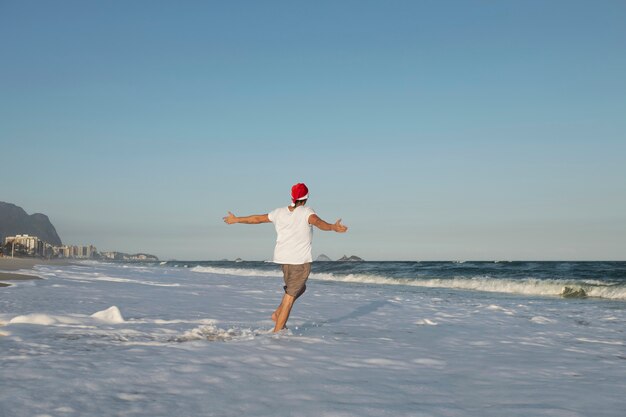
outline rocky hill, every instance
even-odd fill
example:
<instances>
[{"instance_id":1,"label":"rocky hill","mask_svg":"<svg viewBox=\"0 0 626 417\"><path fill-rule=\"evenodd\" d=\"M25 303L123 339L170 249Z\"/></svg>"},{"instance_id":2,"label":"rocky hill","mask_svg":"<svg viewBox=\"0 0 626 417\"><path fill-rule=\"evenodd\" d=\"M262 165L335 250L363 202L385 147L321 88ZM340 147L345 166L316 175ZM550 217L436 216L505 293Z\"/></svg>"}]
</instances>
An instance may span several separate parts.
<instances>
[{"instance_id":1,"label":"rocky hill","mask_svg":"<svg viewBox=\"0 0 626 417\"><path fill-rule=\"evenodd\" d=\"M353 255L349 257L348 258L345 254L343 257L337 260L338 261L347 261L356 262L360 262L364 261L363 259L357 256Z\"/></svg>"},{"instance_id":2,"label":"rocky hill","mask_svg":"<svg viewBox=\"0 0 626 417\"><path fill-rule=\"evenodd\" d=\"M0 239L3 243L6 236L12 236L18 234L26 234L36 236L42 240L56 246L62 245L61 239L57 233L55 228L45 214L37 213L29 215L20 207L10 203L0 202Z\"/></svg>"},{"instance_id":3,"label":"rocky hill","mask_svg":"<svg viewBox=\"0 0 626 417\"><path fill-rule=\"evenodd\" d=\"M332 259L328 257L328 256L324 254L320 254L316 259L315 261L318 262L325 262L332 261Z\"/></svg>"}]
</instances>

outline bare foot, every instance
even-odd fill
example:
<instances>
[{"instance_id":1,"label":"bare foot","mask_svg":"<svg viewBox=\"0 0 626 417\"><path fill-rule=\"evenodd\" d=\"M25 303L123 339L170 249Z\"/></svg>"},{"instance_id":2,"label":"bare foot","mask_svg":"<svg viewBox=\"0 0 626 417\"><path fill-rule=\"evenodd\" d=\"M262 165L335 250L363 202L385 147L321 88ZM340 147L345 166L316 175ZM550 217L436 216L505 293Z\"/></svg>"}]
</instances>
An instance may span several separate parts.
<instances>
[{"instance_id":1,"label":"bare foot","mask_svg":"<svg viewBox=\"0 0 626 417\"><path fill-rule=\"evenodd\" d=\"M271 317L274 322L278 321L277 320L277 316L278 317L276 310L272 315ZM286 325L284 325L282 330L284 330L288 329Z\"/></svg>"}]
</instances>

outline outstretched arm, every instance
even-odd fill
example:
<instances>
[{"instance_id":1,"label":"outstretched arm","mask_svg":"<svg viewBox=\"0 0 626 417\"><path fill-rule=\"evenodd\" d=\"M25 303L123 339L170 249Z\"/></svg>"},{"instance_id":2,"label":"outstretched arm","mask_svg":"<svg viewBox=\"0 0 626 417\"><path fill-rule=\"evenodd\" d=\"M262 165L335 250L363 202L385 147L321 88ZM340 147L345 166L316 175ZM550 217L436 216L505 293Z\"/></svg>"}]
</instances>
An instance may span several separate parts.
<instances>
[{"instance_id":1,"label":"outstretched arm","mask_svg":"<svg viewBox=\"0 0 626 417\"><path fill-rule=\"evenodd\" d=\"M343 233L347 231L348 227L342 224L341 223L341 219L339 219L333 224L328 223L320 218L316 214L312 214L308 220L309 224L315 226L321 230L326 231L334 231L339 233Z\"/></svg>"},{"instance_id":2,"label":"outstretched arm","mask_svg":"<svg viewBox=\"0 0 626 417\"><path fill-rule=\"evenodd\" d=\"M224 222L228 224L240 223L249 224L255 224L266 223L270 222L268 215L269 214L255 215L240 217L238 217L229 211L227 216L223 217Z\"/></svg>"}]
</instances>

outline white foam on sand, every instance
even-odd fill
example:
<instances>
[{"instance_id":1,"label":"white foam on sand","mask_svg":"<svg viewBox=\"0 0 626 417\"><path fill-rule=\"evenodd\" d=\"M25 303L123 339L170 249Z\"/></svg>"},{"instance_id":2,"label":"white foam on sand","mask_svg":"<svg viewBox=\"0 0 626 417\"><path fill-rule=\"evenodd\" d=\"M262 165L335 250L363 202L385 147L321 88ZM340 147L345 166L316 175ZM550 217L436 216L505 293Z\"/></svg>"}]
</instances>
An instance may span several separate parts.
<instances>
[{"instance_id":1,"label":"white foam on sand","mask_svg":"<svg viewBox=\"0 0 626 417\"><path fill-rule=\"evenodd\" d=\"M29 324L46 326L55 325L72 325L79 324L82 322L74 317L53 315L37 313L22 315L14 317L8 321L9 324Z\"/></svg>"},{"instance_id":2,"label":"white foam on sand","mask_svg":"<svg viewBox=\"0 0 626 417\"><path fill-rule=\"evenodd\" d=\"M250 329L241 329L235 328L223 329L218 327L214 324L209 324L192 329L179 336L172 339L170 339L177 342L200 341L222 341L245 340L249 340L255 338L255 332Z\"/></svg>"},{"instance_id":3,"label":"white foam on sand","mask_svg":"<svg viewBox=\"0 0 626 417\"><path fill-rule=\"evenodd\" d=\"M80 314L64 315L55 315L40 313L34 313L23 315L19 315L9 319L6 324L10 325L21 324L27 324L44 326L87 327L93 327L93 322L88 318L96 319L100 322L112 324L124 323L125 321L118 307L112 306L105 310L99 311L88 317Z\"/></svg>"},{"instance_id":4,"label":"white foam on sand","mask_svg":"<svg viewBox=\"0 0 626 417\"><path fill-rule=\"evenodd\" d=\"M120 323L124 323L125 321L118 307L116 306L112 306L105 310L99 311L90 316L104 322L109 323L115 324Z\"/></svg>"},{"instance_id":5,"label":"white foam on sand","mask_svg":"<svg viewBox=\"0 0 626 417\"><path fill-rule=\"evenodd\" d=\"M532 317L531 320L533 323L540 324L549 324L554 323L557 321L555 320L540 316L534 316L536 317Z\"/></svg>"},{"instance_id":6,"label":"white foam on sand","mask_svg":"<svg viewBox=\"0 0 626 417\"><path fill-rule=\"evenodd\" d=\"M626 406L626 364L623 335L626 324L626 311L618 302L600 299L580 300L468 291L451 291L446 288L389 285L373 286L348 285L340 281L310 282L307 292L295 303L286 331L274 336L270 315L282 297L282 281L278 275L275 280L211 273L201 276L191 269L94 264L56 268L47 280L35 286L21 286L0 302L0 350L0 415L27 417L43 414L80 415L148 417L166 415L264 416L284 415L286 409L301 417L336 416L456 416L479 417L526 416L621 417ZM278 402L270 393L280 393Z\"/></svg>"},{"instance_id":7,"label":"white foam on sand","mask_svg":"<svg viewBox=\"0 0 626 417\"><path fill-rule=\"evenodd\" d=\"M428 325L433 326L437 325L437 323L429 319L421 319L416 321L415 320L415 324L420 325Z\"/></svg>"}]
</instances>

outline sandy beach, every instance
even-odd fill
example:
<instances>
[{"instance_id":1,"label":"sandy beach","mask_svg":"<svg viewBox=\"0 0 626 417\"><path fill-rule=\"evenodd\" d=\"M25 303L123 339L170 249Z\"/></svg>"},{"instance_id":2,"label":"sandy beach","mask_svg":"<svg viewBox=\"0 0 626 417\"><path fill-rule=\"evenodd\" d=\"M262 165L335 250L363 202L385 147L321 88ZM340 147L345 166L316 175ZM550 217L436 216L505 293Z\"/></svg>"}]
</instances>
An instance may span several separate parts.
<instances>
[{"instance_id":1,"label":"sandy beach","mask_svg":"<svg viewBox=\"0 0 626 417\"><path fill-rule=\"evenodd\" d=\"M108 417L196 416L393 417L622 417L626 408L626 363L624 359L626 311L620 299L586 298L574 299L512 292L504 278L491 278L509 293L393 284L391 278L378 284L362 273L368 263L318 265L313 273L307 291L291 314L288 331L274 336L271 315L283 293L280 269L260 262L251 269L243 263L183 267L94 262L77 265L37 265L33 272L45 279L15 285L0 292L0 416L93 416ZM476 281L476 269L493 276L502 269L527 272L531 267L572 273L583 268L586 281L590 270L610 271L611 264L560 264L556 265L448 263L429 266L431 271L451 268L449 282L459 282L463 270L469 281ZM613 264L613 275L621 277L607 288L621 289L624 264ZM436 285L447 279L413 278ZM382 273L390 264L369 264ZM527 284L536 287L539 277Z\"/></svg>"},{"instance_id":2,"label":"sandy beach","mask_svg":"<svg viewBox=\"0 0 626 417\"><path fill-rule=\"evenodd\" d=\"M34 258L16 258L0 257L0 287L5 287L11 285L5 282L8 281L13 281L26 280L41 279L35 275L23 274L19 274L10 271L15 271L32 269L36 265L54 265L65 266L70 264L70 262L63 260L50 260Z\"/></svg>"}]
</instances>

